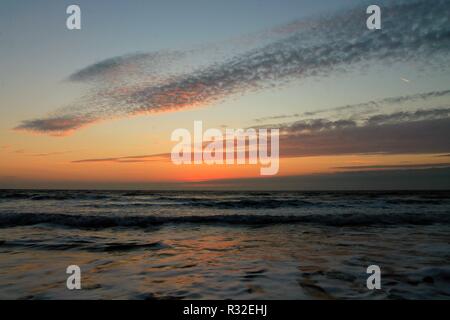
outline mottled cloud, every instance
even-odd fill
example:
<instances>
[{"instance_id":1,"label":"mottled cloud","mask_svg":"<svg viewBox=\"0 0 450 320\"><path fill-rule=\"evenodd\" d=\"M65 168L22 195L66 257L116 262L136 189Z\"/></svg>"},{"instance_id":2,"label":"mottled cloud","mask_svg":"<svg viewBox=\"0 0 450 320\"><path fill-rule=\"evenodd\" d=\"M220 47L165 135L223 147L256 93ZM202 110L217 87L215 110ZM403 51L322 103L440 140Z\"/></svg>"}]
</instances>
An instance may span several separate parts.
<instances>
[{"instance_id":1,"label":"mottled cloud","mask_svg":"<svg viewBox=\"0 0 450 320\"><path fill-rule=\"evenodd\" d=\"M376 32L365 29L366 14L363 7L288 25L280 28L271 42L266 40L260 45L233 56L219 55L219 59L203 59L199 49L189 52L173 52L166 55L159 53L140 53L109 59L83 69L69 76L69 80L90 83L93 87L86 96L44 118L24 121L15 129L55 135L62 135L92 123L109 119L148 113L175 111L215 103L235 95L280 86L294 79L325 76L338 72L346 72L365 65L380 61L387 65L398 62L426 63L439 68L448 66L448 56L450 49L450 7L445 0L428 1L426 0L389 2L383 7L383 29ZM185 59L198 62L188 64Z\"/></svg>"},{"instance_id":2,"label":"mottled cloud","mask_svg":"<svg viewBox=\"0 0 450 320\"><path fill-rule=\"evenodd\" d=\"M21 130L31 130L39 128L38 132L45 133L50 133L54 135L63 135L68 132L73 131L80 128L86 124L91 123L99 119L86 116L64 115L62 116L58 116L50 117L43 119L25 120L18 126L14 129Z\"/></svg>"},{"instance_id":3,"label":"mottled cloud","mask_svg":"<svg viewBox=\"0 0 450 320\"><path fill-rule=\"evenodd\" d=\"M401 96L391 97L355 104L329 108L313 111L309 111L301 113L281 114L254 119L255 123L260 123L277 120L282 120L300 118L309 118L317 116L339 117L344 115L353 118L364 117L376 114L382 114L384 111L396 109L403 110L409 110L413 109L415 104L421 105L426 104L428 105L439 104L439 98L445 98L447 102L450 97L450 90L441 90L439 91L433 91ZM449 111L444 111L444 116Z\"/></svg>"},{"instance_id":4,"label":"mottled cloud","mask_svg":"<svg viewBox=\"0 0 450 320\"><path fill-rule=\"evenodd\" d=\"M144 75L148 72L154 73L161 73L163 67L168 68L170 64L184 57L187 53L175 51L159 51L161 52L147 53L136 53L110 58L88 66L74 73L68 77L68 81L83 82L90 82L107 80L112 81L116 80L119 81L122 79L129 81L130 74L135 77L139 75Z\"/></svg>"}]
</instances>

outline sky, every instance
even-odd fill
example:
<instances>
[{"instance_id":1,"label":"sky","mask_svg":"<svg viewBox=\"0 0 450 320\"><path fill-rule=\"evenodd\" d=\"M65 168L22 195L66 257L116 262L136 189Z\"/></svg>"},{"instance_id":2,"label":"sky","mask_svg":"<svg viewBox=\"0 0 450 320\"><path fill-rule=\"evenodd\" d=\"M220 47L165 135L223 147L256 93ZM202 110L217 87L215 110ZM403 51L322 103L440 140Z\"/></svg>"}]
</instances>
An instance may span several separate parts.
<instances>
[{"instance_id":1,"label":"sky","mask_svg":"<svg viewBox=\"0 0 450 320\"><path fill-rule=\"evenodd\" d=\"M450 2L442 0L376 1L381 9L382 30L367 30L366 23L368 2L353 0L296 1L292 0L256 1L76 1L81 9L81 30L68 30L66 8L72 1L3 1L0 6L0 188L179 189L204 188L211 189L449 189L450 153ZM174 165L169 154L175 143L169 138L176 128L192 130L195 120L202 120L204 128L280 128L280 169L275 177L260 177L260 165Z\"/></svg>"}]
</instances>

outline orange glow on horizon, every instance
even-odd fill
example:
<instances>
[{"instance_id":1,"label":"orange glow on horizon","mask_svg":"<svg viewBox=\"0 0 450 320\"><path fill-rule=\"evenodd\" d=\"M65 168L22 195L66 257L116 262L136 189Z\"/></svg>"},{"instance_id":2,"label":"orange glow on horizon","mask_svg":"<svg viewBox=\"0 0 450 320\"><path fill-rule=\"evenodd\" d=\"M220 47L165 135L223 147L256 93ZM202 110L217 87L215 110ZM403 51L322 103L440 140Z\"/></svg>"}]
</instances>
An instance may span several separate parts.
<instances>
[{"instance_id":1,"label":"orange glow on horizon","mask_svg":"<svg viewBox=\"0 0 450 320\"><path fill-rule=\"evenodd\" d=\"M326 156L314 157L286 158L280 159L280 169L278 174L274 176L260 176L261 164L249 165L225 165L190 164L178 165L173 164L169 158L160 157L155 159L134 157L122 162L104 161L80 163L72 162L79 157L69 153L56 153L48 156L32 155L23 152L7 150L0 150L1 155L0 164L0 176L11 179L39 181L75 181L122 182L126 183L141 182L171 182L178 183L201 182L214 180L289 176L341 172L352 166L375 167L367 170L378 170L376 166L391 165L395 166L420 164L424 163L433 164L442 163L443 159L434 155L389 155L383 154L365 155ZM105 155L105 159L109 158Z\"/></svg>"}]
</instances>

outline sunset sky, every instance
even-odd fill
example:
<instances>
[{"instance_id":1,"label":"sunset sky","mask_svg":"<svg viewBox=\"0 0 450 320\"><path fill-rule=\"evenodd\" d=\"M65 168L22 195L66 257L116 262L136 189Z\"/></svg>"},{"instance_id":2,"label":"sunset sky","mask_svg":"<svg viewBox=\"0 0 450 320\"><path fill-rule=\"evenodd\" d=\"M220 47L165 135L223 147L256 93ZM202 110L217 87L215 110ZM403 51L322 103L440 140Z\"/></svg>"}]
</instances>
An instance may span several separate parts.
<instances>
[{"instance_id":1,"label":"sunset sky","mask_svg":"<svg viewBox=\"0 0 450 320\"><path fill-rule=\"evenodd\" d=\"M367 30L365 7L360 0L310 1L291 0L205 1L77 1L82 13L82 30L67 30L65 10L71 1L18 1L2 0L0 6L0 188L123 188L176 189L190 188L259 189L450 188L450 2L445 0L377 1L382 9L382 30ZM174 165L168 155L175 144L169 139L173 130L184 127L192 132L194 120L202 120L205 128L280 128L280 171L276 177L259 177L260 165Z\"/></svg>"}]
</instances>

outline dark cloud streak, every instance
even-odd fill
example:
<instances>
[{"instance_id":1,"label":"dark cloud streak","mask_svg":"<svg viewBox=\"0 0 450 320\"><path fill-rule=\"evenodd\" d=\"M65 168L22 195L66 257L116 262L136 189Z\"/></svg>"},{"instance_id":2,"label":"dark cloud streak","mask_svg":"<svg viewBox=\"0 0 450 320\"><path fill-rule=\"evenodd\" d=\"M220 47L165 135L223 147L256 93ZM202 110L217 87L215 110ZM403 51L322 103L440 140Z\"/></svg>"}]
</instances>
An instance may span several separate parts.
<instances>
[{"instance_id":1,"label":"dark cloud streak","mask_svg":"<svg viewBox=\"0 0 450 320\"><path fill-rule=\"evenodd\" d=\"M153 154L149 155L141 155L125 156L119 157L97 158L87 159L75 160L71 162L73 163L82 163L105 162L127 163L142 162L149 162L162 161L166 159L170 158L170 154Z\"/></svg>"},{"instance_id":2,"label":"dark cloud streak","mask_svg":"<svg viewBox=\"0 0 450 320\"><path fill-rule=\"evenodd\" d=\"M445 168L449 167L450 169L450 163L425 163L421 164L410 164L388 165L378 165L356 166L347 166L333 167L333 169L346 170L356 170L361 171L371 169L381 170L388 169L417 169L424 168L422 169L431 168Z\"/></svg>"},{"instance_id":3,"label":"dark cloud streak","mask_svg":"<svg viewBox=\"0 0 450 320\"><path fill-rule=\"evenodd\" d=\"M450 118L441 119L425 120L397 123L393 124L335 127L331 129L318 129L308 132L304 132L293 127L285 129L284 133L280 138L280 153L282 157L322 156L327 155L361 154L380 153L393 154L446 153L450 152Z\"/></svg>"}]
</instances>

